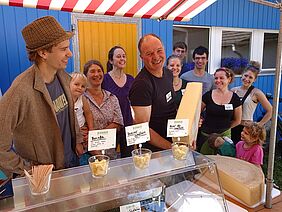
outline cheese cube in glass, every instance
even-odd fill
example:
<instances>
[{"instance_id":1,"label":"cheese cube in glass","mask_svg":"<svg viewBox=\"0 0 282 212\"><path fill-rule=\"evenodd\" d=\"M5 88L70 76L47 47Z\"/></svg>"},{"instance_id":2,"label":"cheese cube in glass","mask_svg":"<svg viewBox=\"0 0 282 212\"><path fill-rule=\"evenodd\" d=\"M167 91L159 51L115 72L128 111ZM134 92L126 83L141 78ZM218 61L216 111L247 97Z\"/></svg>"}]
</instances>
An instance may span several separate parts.
<instances>
[{"instance_id":1,"label":"cheese cube in glass","mask_svg":"<svg viewBox=\"0 0 282 212\"><path fill-rule=\"evenodd\" d=\"M148 149L143 148L139 148L132 151L133 162L135 167L135 168L140 169L144 169L148 167L150 162L152 151Z\"/></svg>"},{"instance_id":2,"label":"cheese cube in glass","mask_svg":"<svg viewBox=\"0 0 282 212\"><path fill-rule=\"evenodd\" d=\"M189 147L188 143L182 142L174 142L172 145L172 151L173 157L177 160L185 160L189 151Z\"/></svg>"},{"instance_id":3,"label":"cheese cube in glass","mask_svg":"<svg viewBox=\"0 0 282 212\"><path fill-rule=\"evenodd\" d=\"M93 156L88 159L89 165L91 171L92 177L97 178L102 177L106 175L108 171L108 167L110 158L106 155L96 155L94 156Z\"/></svg>"}]
</instances>

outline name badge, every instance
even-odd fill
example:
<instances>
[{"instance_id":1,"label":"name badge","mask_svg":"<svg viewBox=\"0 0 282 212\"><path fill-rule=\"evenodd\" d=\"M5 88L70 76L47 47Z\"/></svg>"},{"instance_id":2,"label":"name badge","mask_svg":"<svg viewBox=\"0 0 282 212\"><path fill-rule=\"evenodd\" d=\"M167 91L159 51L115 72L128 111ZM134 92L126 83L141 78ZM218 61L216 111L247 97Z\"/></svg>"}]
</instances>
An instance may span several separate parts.
<instances>
[{"instance_id":1,"label":"name badge","mask_svg":"<svg viewBox=\"0 0 282 212\"><path fill-rule=\"evenodd\" d=\"M233 110L233 105L231 104L225 104L224 107L225 105L225 110Z\"/></svg>"},{"instance_id":2,"label":"name badge","mask_svg":"<svg viewBox=\"0 0 282 212\"><path fill-rule=\"evenodd\" d=\"M171 91L167 93L166 96L166 101L168 102L172 99L172 95Z\"/></svg>"}]
</instances>

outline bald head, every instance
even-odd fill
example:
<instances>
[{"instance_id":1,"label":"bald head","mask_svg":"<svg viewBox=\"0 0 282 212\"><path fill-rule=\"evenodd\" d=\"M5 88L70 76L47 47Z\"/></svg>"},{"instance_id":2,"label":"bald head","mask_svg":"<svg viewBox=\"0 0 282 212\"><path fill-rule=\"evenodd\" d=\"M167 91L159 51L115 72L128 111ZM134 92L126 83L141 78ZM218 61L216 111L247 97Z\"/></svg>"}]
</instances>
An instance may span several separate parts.
<instances>
[{"instance_id":1,"label":"bald head","mask_svg":"<svg viewBox=\"0 0 282 212\"><path fill-rule=\"evenodd\" d=\"M155 34L152 33L144 35L139 41L138 44L138 49L141 55L141 47L143 43L144 42L145 42L149 39L147 38L153 37L157 39L162 43L161 39Z\"/></svg>"},{"instance_id":2,"label":"bald head","mask_svg":"<svg viewBox=\"0 0 282 212\"><path fill-rule=\"evenodd\" d=\"M162 75L163 66L166 58L164 48L162 43L159 37L154 34L148 34L141 38L138 44L138 48L140 53L140 56L144 63L144 65L149 72L156 76Z\"/></svg>"}]
</instances>

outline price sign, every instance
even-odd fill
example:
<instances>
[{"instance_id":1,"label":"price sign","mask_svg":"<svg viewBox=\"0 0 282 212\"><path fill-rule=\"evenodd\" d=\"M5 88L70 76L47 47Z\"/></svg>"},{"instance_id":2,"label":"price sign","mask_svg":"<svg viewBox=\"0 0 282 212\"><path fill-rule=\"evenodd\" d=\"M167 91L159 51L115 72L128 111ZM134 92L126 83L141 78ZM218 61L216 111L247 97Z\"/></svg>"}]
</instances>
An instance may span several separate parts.
<instances>
[{"instance_id":1,"label":"price sign","mask_svg":"<svg viewBox=\"0 0 282 212\"><path fill-rule=\"evenodd\" d=\"M136 202L138 203L134 203L126 205L120 206L120 212L141 212L141 207L140 202Z\"/></svg>"},{"instance_id":2,"label":"price sign","mask_svg":"<svg viewBox=\"0 0 282 212\"><path fill-rule=\"evenodd\" d=\"M95 150L102 150L114 148L116 147L116 129L107 129L103 130L97 130L89 131L88 140L88 151Z\"/></svg>"},{"instance_id":3,"label":"price sign","mask_svg":"<svg viewBox=\"0 0 282 212\"><path fill-rule=\"evenodd\" d=\"M167 137L181 137L188 136L188 132L189 120L187 119L170 119L168 120L167 131Z\"/></svg>"},{"instance_id":4,"label":"price sign","mask_svg":"<svg viewBox=\"0 0 282 212\"><path fill-rule=\"evenodd\" d=\"M146 123L143 123L129 126L125 127L126 137L127 142L127 146L133 145L136 144L145 143L145 142L150 140L149 126L147 121Z\"/></svg>"}]
</instances>

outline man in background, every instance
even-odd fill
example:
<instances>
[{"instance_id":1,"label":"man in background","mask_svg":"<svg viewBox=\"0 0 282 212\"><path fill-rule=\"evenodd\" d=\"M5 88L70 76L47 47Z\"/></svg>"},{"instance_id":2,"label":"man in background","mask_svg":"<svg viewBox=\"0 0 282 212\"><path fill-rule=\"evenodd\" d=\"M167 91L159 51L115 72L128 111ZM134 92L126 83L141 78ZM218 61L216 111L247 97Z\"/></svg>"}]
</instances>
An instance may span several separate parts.
<instances>
[{"instance_id":1,"label":"man in background","mask_svg":"<svg viewBox=\"0 0 282 212\"><path fill-rule=\"evenodd\" d=\"M212 90L214 87L214 77L206 71L206 65L207 67L209 53L208 49L202 46L199 46L193 51L193 55L192 55L195 66L193 70L185 73L180 76L180 78L185 80L189 82L201 82L203 87L202 88L202 94L206 93L208 91Z\"/></svg>"},{"instance_id":2,"label":"man in background","mask_svg":"<svg viewBox=\"0 0 282 212\"><path fill-rule=\"evenodd\" d=\"M183 75L182 74L187 72L191 70L190 69L188 65L189 64L185 62L185 58L187 55L188 48L186 44L184 42L180 41L178 42L176 42L173 46L173 53L171 54L178 56L181 60L183 65L182 66L181 71L179 75Z\"/></svg>"}]
</instances>

